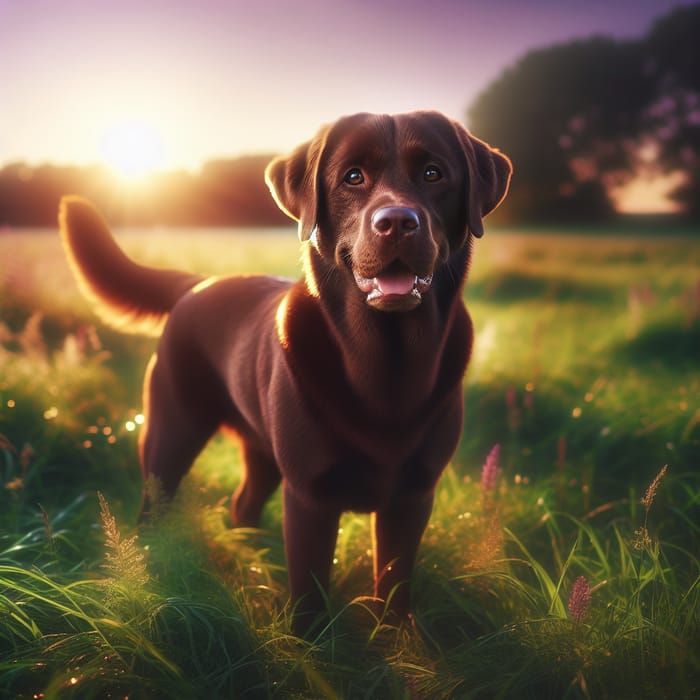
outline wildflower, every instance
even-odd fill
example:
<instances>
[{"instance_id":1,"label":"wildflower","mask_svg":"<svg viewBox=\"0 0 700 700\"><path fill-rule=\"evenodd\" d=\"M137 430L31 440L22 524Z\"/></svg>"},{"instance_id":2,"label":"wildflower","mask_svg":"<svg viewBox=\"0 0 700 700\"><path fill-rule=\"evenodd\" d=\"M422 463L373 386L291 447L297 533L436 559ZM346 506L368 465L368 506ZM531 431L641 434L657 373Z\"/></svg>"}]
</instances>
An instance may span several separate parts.
<instances>
[{"instance_id":1,"label":"wildflower","mask_svg":"<svg viewBox=\"0 0 700 700\"><path fill-rule=\"evenodd\" d=\"M566 463L567 457L567 439L566 435L560 435L560 436L557 442L557 466L559 469L563 469Z\"/></svg>"},{"instance_id":2,"label":"wildflower","mask_svg":"<svg viewBox=\"0 0 700 700\"><path fill-rule=\"evenodd\" d=\"M590 604L592 591L585 576L579 576L574 582L568 602L568 610L570 614L577 623L581 621L587 615Z\"/></svg>"},{"instance_id":3,"label":"wildflower","mask_svg":"<svg viewBox=\"0 0 700 700\"><path fill-rule=\"evenodd\" d=\"M521 424L521 412L517 400L518 398L516 388L510 387L506 392L505 398L507 410L508 421L509 427L512 432L516 432Z\"/></svg>"},{"instance_id":4,"label":"wildflower","mask_svg":"<svg viewBox=\"0 0 700 700\"><path fill-rule=\"evenodd\" d=\"M491 493L496 487L498 477L501 471L498 464L498 460L500 451L500 444L496 443L492 448L482 468L481 481L482 492Z\"/></svg>"},{"instance_id":5,"label":"wildflower","mask_svg":"<svg viewBox=\"0 0 700 700\"><path fill-rule=\"evenodd\" d=\"M41 512L44 523L46 539L50 542L52 539L52 530L49 517L47 512L41 504L37 504Z\"/></svg>"},{"instance_id":6,"label":"wildflower","mask_svg":"<svg viewBox=\"0 0 700 700\"><path fill-rule=\"evenodd\" d=\"M35 455L35 451L31 444L25 443L20 453L20 463L23 470L26 471L29 467L33 458Z\"/></svg>"},{"instance_id":7,"label":"wildflower","mask_svg":"<svg viewBox=\"0 0 700 700\"><path fill-rule=\"evenodd\" d=\"M14 452L15 448L8 438L2 434L0 434L0 449L9 452Z\"/></svg>"},{"instance_id":8,"label":"wildflower","mask_svg":"<svg viewBox=\"0 0 700 700\"><path fill-rule=\"evenodd\" d=\"M665 465L658 473L646 491L644 496L641 500L641 503L644 507L646 512L648 513L652 505L661 480L666 473L668 465Z\"/></svg>"},{"instance_id":9,"label":"wildflower","mask_svg":"<svg viewBox=\"0 0 700 700\"><path fill-rule=\"evenodd\" d=\"M21 491L24 486L24 481L21 477L16 477L9 481L5 483L5 488L13 493L17 493L17 492Z\"/></svg>"}]
</instances>

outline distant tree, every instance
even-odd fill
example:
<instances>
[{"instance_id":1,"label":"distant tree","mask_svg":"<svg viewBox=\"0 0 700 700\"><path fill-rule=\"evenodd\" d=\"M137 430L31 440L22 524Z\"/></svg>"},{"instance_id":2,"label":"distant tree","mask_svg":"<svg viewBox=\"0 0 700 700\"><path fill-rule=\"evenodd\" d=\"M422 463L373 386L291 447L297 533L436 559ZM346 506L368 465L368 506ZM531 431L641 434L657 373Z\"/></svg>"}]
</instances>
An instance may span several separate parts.
<instances>
[{"instance_id":1,"label":"distant tree","mask_svg":"<svg viewBox=\"0 0 700 700\"><path fill-rule=\"evenodd\" d=\"M523 221L561 220L603 220L615 213L609 195L610 186L624 183L632 175L638 116L650 101L650 86L641 69L644 49L640 42L619 42L608 38L598 37L530 52L514 66L506 71L477 98L468 111L468 124L478 135L506 152L514 162L513 187L502 212L512 219Z\"/></svg>"},{"instance_id":2,"label":"distant tree","mask_svg":"<svg viewBox=\"0 0 700 700\"><path fill-rule=\"evenodd\" d=\"M9 164L0 170L0 226L56 226L59 199L66 194L76 194L88 197L101 209L112 225L150 226L154 225L223 226L273 226L289 224L289 220L275 204L264 182L264 169L271 157L262 155L215 161L205 164L199 174L182 171L155 173L137 184L121 183L105 166L65 167L49 165L31 167L23 163Z\"/></svg>"},{"instance_id":3,"label":"distant tree","mask_svg":"<svg viewBox=\"0 0 700 700\"><path fill-rule=\"evenodd\" d=\"M642 133L648 144L656 165L665 172L682 172L686 179L670 196L684 206L689 215L696 219L700 218L700 4L678 8L659 20L653 25L647 41L648 49L646 71L653 84L654 90L652 103L643 116Z\"/></svg>"},{"instance_id":4,"label":"distant tree","mask_svg":"<svg viewBox=\"0 0 700 700\"><path fill-rule=\"evenodd\" d=\"M220 224L225 223L232 225L247 226L254 225L262 220L269 225L283 225L290 222L274 202L264 180L264 170L272 157L264 155L251 155L229 160L217 160L206 163L201 172L200 185L203 200L209 203L211 218Z\"/></svg>"},{"instance_id":5,"label":"distant tree","mask_svg":"<svg viewBox=\"0 0 700 700\"><path fill-rule=\"evenodd\" d=\"M0 170L0 225L46 226L48 222L55 223L58 204L63 193L71 192L92 193L101 179L99 168L81 168L66 166L43 165L33 168L23 163L13 163Z\"/></svg>"}]
</instances>

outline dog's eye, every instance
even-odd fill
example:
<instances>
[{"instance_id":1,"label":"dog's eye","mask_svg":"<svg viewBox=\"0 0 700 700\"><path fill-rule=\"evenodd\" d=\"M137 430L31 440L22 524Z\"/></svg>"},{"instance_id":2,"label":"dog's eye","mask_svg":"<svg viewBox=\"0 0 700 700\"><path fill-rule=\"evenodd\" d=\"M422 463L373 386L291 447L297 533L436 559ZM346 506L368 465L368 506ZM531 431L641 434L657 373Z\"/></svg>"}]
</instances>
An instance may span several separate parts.
<instances>
[{"instance_id":1,"label":"dog's eye","mask_svg":"<svg viewBox=\"0 0 700 700\"><path fill-rule=\"evenodd\" d=\"M427 165L424 171L424 177L425 181L430 182L436 182L442 179L442 173L438 167L434 165Z\"/></svg>"},{"instance_id":2,"label":"dog's eye","mask_svg":"<svg viewBox=\"0 0 700 700\"><path fill-rule=\"evenodd\" d=\"M364 176L362 172L359 168L351 168L346 174L344 178L344 182L351 185L359 185L364 183Z\"/></svg>"}]
</instances>

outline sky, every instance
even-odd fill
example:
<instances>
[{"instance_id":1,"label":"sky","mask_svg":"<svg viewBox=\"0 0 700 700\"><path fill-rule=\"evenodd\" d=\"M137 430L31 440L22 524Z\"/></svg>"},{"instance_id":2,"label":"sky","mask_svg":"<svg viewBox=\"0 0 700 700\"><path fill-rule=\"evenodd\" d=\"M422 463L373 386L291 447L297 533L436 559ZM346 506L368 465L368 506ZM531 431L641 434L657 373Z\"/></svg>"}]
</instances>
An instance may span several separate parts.
<instances>
[{"instance_id":1,"label":"sky","mask_svg":"<svg viewBox=\"0 0 700 700\"><path fill-rule=\"evenodd\" d=\"M531 49L596 34L627 38L644 35L654 19L686 0L404 0L190 0L0 0L0 167L8 162L83 164L105 161L135 175L150 168L195 170L206 160L243 154L285 152L312 136L318 127L344 114L363 111L394 113L422 108L436 109L465 122L467 108L480 91Z\"/></svg>"}]
</instances>

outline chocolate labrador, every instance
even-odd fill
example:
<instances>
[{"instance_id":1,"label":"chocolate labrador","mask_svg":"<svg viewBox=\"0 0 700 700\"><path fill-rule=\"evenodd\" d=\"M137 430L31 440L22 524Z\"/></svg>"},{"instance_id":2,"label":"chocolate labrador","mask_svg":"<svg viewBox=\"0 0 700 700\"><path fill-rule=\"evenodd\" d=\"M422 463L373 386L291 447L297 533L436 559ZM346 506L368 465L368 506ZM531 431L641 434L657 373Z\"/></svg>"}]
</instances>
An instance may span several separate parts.
<instances>
[{"instance_id":1,"label":"chocolate labrador","mask_svg":"<svg viewBox=\"0 0 700 700\"><path fill-rule=\"evenodd\" d=\"M240 438L245 473L230 505L232 526L256 526L267 498L283 482L284 536L295 632L303 632L323 606L341 512L349 510L374 513L374 593L399 618L409 612L408 582L431 511L435 484L458 444L463 422L463 376L472 347L472 323L461 299L473 238L483 236L482 218L500 203L508 188L512 165L507 158L438 112L416 112L393 116L362 114L341 118L289 155L270 162L265 177L279 208L298 221L305 275L296 282L261 276L213 278L140 266L120 252L98 212L84 200L69 196L62 201L60 223L64 244L79 284L110 323L133 330L162 329L160 344L148 367L144 393L146 423L139 442L143 476L157 478L165 494L171 497L197 455L220 426L230 426ZM152 504L146 491L141 511L145 518Z\"/></svg>"}]
</instances>

